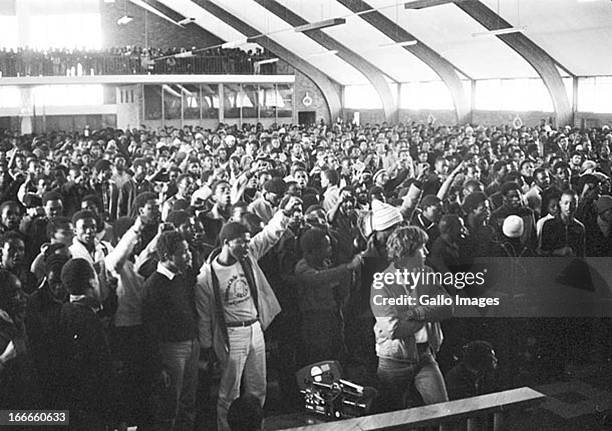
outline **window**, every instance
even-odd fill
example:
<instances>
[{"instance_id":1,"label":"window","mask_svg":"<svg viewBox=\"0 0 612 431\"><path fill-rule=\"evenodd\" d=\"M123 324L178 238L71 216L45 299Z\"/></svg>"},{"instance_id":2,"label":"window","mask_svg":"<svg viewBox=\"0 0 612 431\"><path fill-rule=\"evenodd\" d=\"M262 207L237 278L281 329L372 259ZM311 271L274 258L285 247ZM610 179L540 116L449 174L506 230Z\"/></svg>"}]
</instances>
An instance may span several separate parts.
<instances>
[{"instance_id":1,"label":"window","mask_svg":"<svg viewBox=\"0 0 612 431\"><path fill-rule=\"evenodd\" d=\"M476 87L475 108L479 110L508 111L536 111L553 112L552 101L547 89L541 79L499 79L497 80L477 80Z\"/></svg>"},{"instance_id":2,"label":"window","mask_svg":"<svg viewBox=\"0 0 612 431\"><path fill-rule=\"evenodd\" d=\"M224 90L224 118L229 119L233 119L240 118L240 106L238 101L240 90L240 84L224 84L223 88Z\"/></svg>"},{"instance_id":3,"label":"window","mask_svg":"<svg viewBox=\"0 0 612 431\"><path fill-rule=\"evenodd\" d=\"M199 85L183 84L178 84L174 87L178 87L182 93L183 103L183 119L200 119L200 90Z\"/></svg>"},{"instance_id":4,"label":"window","mask_svg":"<svg viewBox=\"0 0 612 431\"><path fill-rule=\"evenodd\" d=\"M182 97L180 90L177 85L168 85L164 84L162 87L163 94L164 116L165 120L172 120L181 119L181 115Z\"/></svg>"},{"instance_id":5,"label":"window","mask_svg":"<svg viewBox=\"0 0 612 431\"><path fill-rule=\"evenodd\" d=\"M0 108L13 108L21 106L21 95L19 87L5 86L0 86Z\"/></svg>"},{"instance_id":6,"label":"window","mask_svg":"<svg viewBox=\"0 0 612 431\"><path fill-rule=\"evenodd\" d=\"M282 104L282 102L277 95L275 84L259 84L259 93L258 97L260 118L275 118L276 114L276 107Z\"/></svg>"},{"instance_id":7,"label":"window","mask_svg":"<svg viewBox=\"0 0 612 431\"><path fill-rule=\"evenodd\" d=\"M350 86L345 86L344 91L345 107L349 109L380 109L383 107L379 96L375 89L370 85L348 85Z\"/></svg>"},{"instance_id":8,"label":"window","mask_svg":"<svg viewBox=\"0 0 612 431\"><path fill-rule=\"evenodd\" d=\"M161 86L156 85L144 85L144 100L145 120L160 120L162 117L162 115Z\"/></svg>"},{"instance_id":9,"label":"window","mask_svg":"<svg viewBox=\"0 0 612 431\"><path fill-rule=\"evenodd\" d=\"M578 111L582 112L605 113L612 113L612 77L597 77L593 78L580 78L578 82Z\"/></svg>"},{"instance_id":10,"label":"window","mask_svg":"<svg viewBox=\"0 0 612 431\"><path fill-rule=\"evenodd\" d=\"M293 116L293 86L290 84L276 84L277 92L277 114L278 118L289 118Z\"/></svg>"},{"instance_id":11,"label":"window","mask_svg":"<svg viewBox=\"0 0 612 431\"><path fill-rule=\"evenodd\" d=\"M401 105L400 108L405 109L435 109L448 110L453 109L454 105L449 91L445 84L441 81L432 81L430 82L417 82L405 83L401 85L400 94Z\"/></svg>"},{"instance_id":12,"label":"window","mask_svg":"<svg viewBox=\"0 0 612 431\"><path fill-rule=\"evenodd\" d=\"M103 85L57 85L37 86L33 88L32 93L33 103L37 106L72 106L95 105L103 105Z\"/></svg>"},{"instance_id":13,"label":"window","mask_svg":"<svg viewBox=\"0 0 612 431\"><path fill-rule=\"evenodd\" d=\"M201 84L202 96L202 119L218 119L219 115L219 99L218 86L215 84Z\"/></svg>"},{"instance_id":14,"label":"window","mask_svg":"<svg viewBox=\"0 0 612 431\"><path fill-rule=\"evenodd\" d=\"M239 99L239 104L242 108L242 118L251 118L258 119L258 86L251 84L241 84L241 91Z\"/></svg>"}]
</instances>

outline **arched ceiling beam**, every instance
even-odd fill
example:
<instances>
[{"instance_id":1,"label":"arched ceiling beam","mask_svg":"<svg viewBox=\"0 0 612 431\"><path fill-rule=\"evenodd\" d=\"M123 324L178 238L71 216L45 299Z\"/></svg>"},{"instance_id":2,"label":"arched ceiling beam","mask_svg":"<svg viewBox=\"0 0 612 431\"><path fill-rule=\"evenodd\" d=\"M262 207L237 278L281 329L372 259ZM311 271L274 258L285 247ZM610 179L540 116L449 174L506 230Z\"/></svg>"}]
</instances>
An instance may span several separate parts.
<instances>
[{"instance_id":1,"label":"arched ceiling beam","mask_svg":"<svg viewBox=\"0 0 612 431\"><path fill-rule=\"evenodd\" d=\"M401 42L409 40L416 40L419 42L415 45L403 47L429 66L441 79L445 84L449 90L454 104L458 123L465 123L469 121L471 112L470 103L464 90L462 82L458 75L455 67L447 60L442 57L435 51L422 42L417 38L376 10L363 0L336 0L341 4L350 10L354 13L360 13L360 17L388 37L396 42Z\"/></svg>"},{"instance_id":2,"label":"arched ceiling beam","mask_svg":"<svg viewBox=\"0 0 612 431\"><path fill-rule=\"evenodd\" d=\"M257 38L257 43L264 47L310 78L321 91L327 103L331 120L340 116L342 106L339 92L336 86L329 77L317 68L266 36L261 36L261 32L254 28L219 6L208 0L193 0L197 5L226 23L248 38Z\"/></svg>"},{"instance_id":3,"label":"arched ceiling beam","mask_svg":"<svg viewBox=\"0 0 612 431\"><path fill-rule=\"evenodd\" d=\"M361 56L321 30L303 31L303 33L327 49L339 51L337 56L344 60L365 75L379 95L385 114L385 118L389 121L397 120L398 110L397 104L393 96L391 88L383 72ZM254 1L292 26L295 27L309 24L310 23L275 0L254 0Z\"/></svg>"},{"instance_id":4,"label":"arched ceiling beam","mask_svg":"<svg viewBox=\"0 0 612 431\"><path fill-rule=\"evenodd\" d=\"M185 17L180 14L179 13L156 0L130 0L130 2L147 10L168 21L180 26L178 22L185 18Z\"/></svg>"},{"instance_id":5,"label":"arched ceiling beam","mask_svg":"<svg viewBox=\"0 0 612 431\"><path fill-rule=\"evenodd\" d=\"M551 97L559 125L571 124L572 108L556 63L546 52L521 32L496 36L526 60L535 70L541 78ZM488 30L495 30L513 26L479 0L465 0L454 4Z\"/></svg>"}]
</instances>

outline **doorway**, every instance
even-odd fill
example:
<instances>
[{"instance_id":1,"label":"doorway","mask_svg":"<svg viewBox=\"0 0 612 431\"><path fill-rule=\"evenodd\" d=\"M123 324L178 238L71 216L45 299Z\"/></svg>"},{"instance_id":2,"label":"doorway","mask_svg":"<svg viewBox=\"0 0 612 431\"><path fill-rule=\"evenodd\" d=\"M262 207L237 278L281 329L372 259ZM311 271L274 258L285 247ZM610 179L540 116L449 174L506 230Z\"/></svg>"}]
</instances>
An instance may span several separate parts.
<instances>
[{"instance_id":1,"label":"doorway","mask_svg":"<svg viewBox=\"0 0 612 431\"><path fill-rule=\"evenodd\" d=\"M306 126L314 124L316 121L316 112L314 111L299 111L298 114L298 123L301 125L306 125Z\"/></svg>"}]
</instances>

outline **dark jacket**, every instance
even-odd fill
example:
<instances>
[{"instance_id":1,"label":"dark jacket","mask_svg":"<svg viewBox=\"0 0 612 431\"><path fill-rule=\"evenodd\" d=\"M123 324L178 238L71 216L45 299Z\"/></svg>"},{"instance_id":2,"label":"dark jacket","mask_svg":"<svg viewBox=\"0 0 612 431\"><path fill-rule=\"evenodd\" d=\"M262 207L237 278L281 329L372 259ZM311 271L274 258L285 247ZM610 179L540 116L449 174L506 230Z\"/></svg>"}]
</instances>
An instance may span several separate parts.
<instances>
[{"instance_id":1,"label":"dark jacket","mask_svg":"<svg viewBox=\"0 0 612 431\"><path fill-rule=\"evenodd\" d=\"M58 349L58 328L63 303L53 297L45 283L29 297L27 306L25 322L28 344L28 349L31 355L36 380L44 397L52 402L57 394L58 368L61 353Z\"/></svg>"},{"instance_id":2,"label":"dark jacket","mask_svg":"<svg viewBox=\"0 0 612 431\"><path fill-rule=\"evenodd\" d=\"M193 340L197 334L197 316L195 307L194 290L196 279L196 274L192 270L187 274L176 274L172 280L156 271L145 281L143 304L143 320L150 333L154 333L156 341L163 342L177 342Z\"/></svg>"},{"instance_id":3,"label":"dark jacket","mask_svg":"<svg viewBox=\"0 0 612 431\"><path fill-rule=\"evenodd\" d=\"M106 183L97 183L92 185L93 190L102 204L100 212L104 214L106 220L113 221L119 217L118 205L120 192L117 186L114 182L110 182Z\"/></svg>"},{"instance_id":4,"label":"dark jacket","mask_svg":"<svg viewBox=\"0 0 612 431\"><path fill-rule=\"evenodd\" d=\"M66 406L70 406L70 410L79 410L85 412L90 416L99 418L102 423L107 423L112 421L113 414L117 412L117 401L119 397L109 346L102 323L96 314L97 304L91 298L83 298L74 302L63 304L60 315L58 330L58 340L61 351L59 377L59 390Z\"/></svg>"},{"instance_id":5,"label":"dark jacket","mask_svg":"<svg viewBox=\"0 0 612 431\"><path fill-rule=\"evenodd\" d=\"M4 409L16 409L33 408L36 397L32 383L31 375L32 371L26 346L26 338L23 324L14 320L4 310L0 309L0 354L4 352L8 345L12 342L17 356L5 362L3 369L0 369L0 406Z\"/></svg>"},{"instance_id":6,"label":"dark jacket","mask_svg":"<svg viewBox=\"0 0 612 431\"><path fill-rule=\"evenodd\" d=\"M196 275L192 270L185 274L176 274L172 280L156 271L145 281L142 311L143 321L149 353L149 363L150 371L154 374L162 369L162 362L160 344L193 340L197 337L197 315L195 305L194 289L196 281Z\"/></svg>"},{"instance_id":7,"label":"dark jacket","mask_svg":"<svg viewBox=\"0 0 612 431\"><path fill-rule=\"evenodd\" d=\"M553 219L546 221L543 226L542 231L542 243L541 248L543 252L550 253L554 250L568 246L572 248L575 257L584 257L585 253L585 229L583 224L575 219L571 219L567 224L558 216Z\"/></svg>"},{"instance_id":8,"label":"dark jacket","mask_svg":"<svg viewBox=\"0 0 612 431\"><path fill-rule=\"evenodd\" d=\"M128 216L132 216L132 212L136 197L138 194L146 192L154 192L154 187L148 180L144 179L138 184L134 178L129 179L119 191L118 200L118 212L117 217Z\"/></svg>"},{"instance_id":9,"label":"dark jacket","mask_svg":"<svg viewBox=\"0 0 612 431\"><path fill-rule=\"evenodd\" d=\"M477 226L473 228L469 225L467 226L468 232L462 251L463 255L470 259L482 257L490 257L498 247L498 238L496 229L487 224L483 226Z\"/></svg>"},{"instance_id":10,"label":"dark jacket","mask_svg":"<svg viewBox=\"0 0 612 431\"><path fill-rule=\"evenodd\" d=\"M414 213L411 224L420 228L426 232L428 236L428 241L427 246L430 250L434 241L439 237L440 233L437 223L430 221L424 217L420 210Z\"/></svg>"},{"instance_id":11,"label":"dark jacket","mask_svg":"<svg viewBox=\"0 0 612 431\"><path fill-rule=\"evenodd\" d=\"M586 245L585 250L585 256L590 257L612 257L612 234L604 235L596 221L590 224L585 224L585 241Z\"/></svg>"}]
</instances>

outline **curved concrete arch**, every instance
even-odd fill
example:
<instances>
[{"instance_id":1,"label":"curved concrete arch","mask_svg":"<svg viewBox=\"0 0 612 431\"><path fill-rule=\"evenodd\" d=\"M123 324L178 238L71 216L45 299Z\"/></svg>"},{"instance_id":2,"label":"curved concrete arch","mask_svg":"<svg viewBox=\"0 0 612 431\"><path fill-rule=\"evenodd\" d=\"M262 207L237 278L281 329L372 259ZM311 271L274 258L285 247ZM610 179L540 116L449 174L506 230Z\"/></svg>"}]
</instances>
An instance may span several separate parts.
<instances>
[{"instance_id":1,"label":"curved concrete arch","mask_svg":"<svg viewBox=\"0 0 612 431\"><path fill-rule=\"evenodd\" d=\"M552 100L557 119L559 125L572 124L572 108L556 63L542 48L522 33L517 33L496 36L516 52L530 64L538 74L547 88ZM478 0L465 0L454 4L488 30L494 30L513 26Z\"/></svg>"},{"instance_id":2,"label":"curved concrete arch","mask_svg":"<svg viewBox=\"0 0 612 431\"><path fill-rule=\"evenodd\" d=\"M334 82L325 74L321 71L271 39L266 36L261 36L260 32L224 9L208 0L193 0L195 4L217 17L247 37L257 37L257 42L311 79L321 91L327 103L330 114L330 119L334 119L340 116L342 107L340 94Z\"/></svg>"},{"instance_id":3,"label":"curved concrete arch","mask_svg":"<svg viewBox=\"0 0 612 431\"><path fill-rule=\"evenodd\" d=\"M398 119L398 106L393 96L392 91L383 71L378 68L358 54L324 32L320 30L304 31L304 34L329 50L334 50L338 51L337 56L344 60L355 68L363 73L370 82L379 95L382 104L386 119L390 121L394 121ZM308 24L310 23L275 0L253 0L257 3L289 24L294 27Z\"/></svg>"},{"instance_id":4,"label":"curved concrete arch","mask_svg":"<svg viewBox=\"0 0 612 431\"><path fill-rule=\"evenodd\" d=\"M470 102L467 96L460 78L457 73L457 68L417 38L376 10L363 0L336 0L341 4L354 13L360 13L360 17L374 27L391 39L397 42L409 40L417 40L418 44L411 46L405 46L404 48L429 66L441 79L445 84L449 90L454 104L458 123L465 123L470 120L471 110Z\"/></svg>"}]
</instances>

